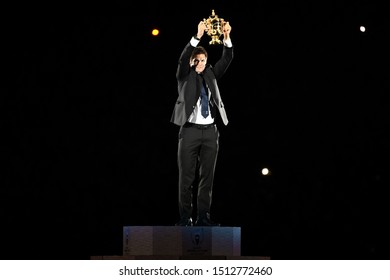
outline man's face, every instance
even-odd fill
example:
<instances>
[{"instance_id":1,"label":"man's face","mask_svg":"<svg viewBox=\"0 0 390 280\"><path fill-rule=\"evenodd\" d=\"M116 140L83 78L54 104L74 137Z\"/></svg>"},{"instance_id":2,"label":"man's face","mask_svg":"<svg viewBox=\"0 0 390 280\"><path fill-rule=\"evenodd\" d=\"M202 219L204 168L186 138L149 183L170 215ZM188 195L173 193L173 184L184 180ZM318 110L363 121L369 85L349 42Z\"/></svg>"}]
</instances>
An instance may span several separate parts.
<instances>
[{"instance_id":1,"label":"man's face","mask_svg":"<svg viewBox=\"0 0 390 280\"><path fill-rule=\"evenodd\" d=\"M195 56L195 57L190 63L191 66L195 66L195 71L198 73L200 73L204 71L207 61L205 54L199 54Z\"/></svg>"}]
</instances>

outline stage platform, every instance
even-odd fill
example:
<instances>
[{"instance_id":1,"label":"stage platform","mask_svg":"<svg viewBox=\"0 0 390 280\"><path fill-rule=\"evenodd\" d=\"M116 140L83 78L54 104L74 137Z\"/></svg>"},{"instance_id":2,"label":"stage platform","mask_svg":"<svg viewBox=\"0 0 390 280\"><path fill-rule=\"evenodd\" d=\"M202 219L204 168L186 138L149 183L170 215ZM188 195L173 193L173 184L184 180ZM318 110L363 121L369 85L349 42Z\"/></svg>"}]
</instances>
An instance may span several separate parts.
<instances>
[{"instance_id":1,"label":"stage platform","mask_svg":"<svg viewBox=\"0 0 390 280\"><path fill-rule=\"evenodd\" d=\"M167 259L194 260L198 259L202 260L207 259L271 259L266 256L241 256L241 227L202 227L195 226L191 227L171 226L123 226L123 255L107 256L92 256L91 259L109 259L128 260Z\"/></svg>"},{"instance_id":2,"label":"stage platform","mask_svg":"<svg viewBox=\"0 0 390 280\"><path fill-rule=\"evenodd\" d=\"M94 255L96 256L91 256L91 260L268 260L271 258L268 256L196 256L192 255L188 256L184 256L164 255L166 256L157 255L147 256L149 255L134 256L112 255Z\"/></svg>"}]
</instances>

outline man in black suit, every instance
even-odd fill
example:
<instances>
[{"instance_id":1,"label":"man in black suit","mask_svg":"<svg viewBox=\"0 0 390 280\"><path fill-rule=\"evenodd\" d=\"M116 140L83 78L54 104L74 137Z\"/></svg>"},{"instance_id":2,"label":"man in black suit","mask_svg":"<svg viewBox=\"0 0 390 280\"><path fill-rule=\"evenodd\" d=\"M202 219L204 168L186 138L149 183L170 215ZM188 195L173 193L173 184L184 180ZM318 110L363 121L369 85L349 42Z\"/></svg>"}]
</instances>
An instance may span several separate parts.
<instances>
[{"instance_id":1,"label":"man in black suit","mask_svg":"<svg viewBox=\"0 0 390 280\"><path fill-rule=\"evenodd\" d=\"M191 38L180 55L176 75L178 86L178 96L171 119L172 123L180 126L178 138L179 202L180 221L175 225L182 226L192 226L193 205L192 200L192 187L198 170L198 182L196 226L219 226L219 224L212 221L210 217L213 184L216 162L219 149L219 132L215 121L218 113L224 125L229 124L219 90L217 81L224 75L233 58L233 47L230 37L231 27L229 22L224 22L222 27L223 37L222 55L213 67L207 63L208 54L205 48L198 45L208 27L202 20L198 25L197 35Z\"/></svg>"}]
</instances>

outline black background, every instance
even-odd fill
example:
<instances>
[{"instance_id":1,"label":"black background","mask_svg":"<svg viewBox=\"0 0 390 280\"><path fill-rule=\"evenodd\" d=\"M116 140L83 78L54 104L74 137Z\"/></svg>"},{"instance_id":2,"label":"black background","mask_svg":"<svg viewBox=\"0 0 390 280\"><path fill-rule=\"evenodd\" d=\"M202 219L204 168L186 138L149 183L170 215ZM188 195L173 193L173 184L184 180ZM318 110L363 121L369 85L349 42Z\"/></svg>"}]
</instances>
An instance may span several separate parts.
<instances>
[{"instance_id":1,"label":"black background","mask_svg":"<svg viewBox=\"0 0 390 280\"><path fill-rule=\"evenodd\" d=\"M175 75L178 57L184 46L196 32L198 22L210 15L212 9L231 24L235 57L227 73L219 84L230 122L227 127L220 126L220 148L214 189L212 218L226 226L240 226L242 233L242 255L269 256L274 259L388 259L388 233L389 139L388 80L389 20L384 8L374 1L316 1L308 2L266 1L256 4L239 1L228 5L222 1L177 4L148 2L120 7L121 16L72 16L55 13L2 18L2 56L1 111L3 176L0 190L2 237L2 259L88 259L93 255L120 255L122 251L122 227L133 225L172 225L178 220L176 151L178 127L169 122L177 94ZM221 46L208 46L209 37L205 36L200 43L208 48L210 64L220 55ZM262 167L270 167L271 175L263 178L260 173ZM160 37L150 36L153 27L161 29ZM237 107L238 101L243 101L243 107ZM364 24L366 32L358 30Z\"/></svg>"}]
</instances>

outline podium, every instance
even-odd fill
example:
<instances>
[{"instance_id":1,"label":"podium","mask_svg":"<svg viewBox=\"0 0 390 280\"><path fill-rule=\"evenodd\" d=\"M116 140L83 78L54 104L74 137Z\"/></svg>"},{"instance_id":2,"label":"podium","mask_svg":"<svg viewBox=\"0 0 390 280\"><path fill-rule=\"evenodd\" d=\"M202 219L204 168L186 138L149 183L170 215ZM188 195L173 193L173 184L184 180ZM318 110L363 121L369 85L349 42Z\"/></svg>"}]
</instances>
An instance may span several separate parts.
<instances>
[{"instance_id":1,"label":"podium","mask_svg":"<svg viewBox=\"0 0 390 280\"><path fill-rule=\"evenodd\" d=\"M154 256L158 255L183 256L241 256L241 229L238 227L205 227L159 226L125 226L123 229L123 256L138 255L145 255Z\"/></svg>"},{"instance_id":2,"label":"podium","mask_svg":"<svg viewBox=\"0 0 390 280\"><path fill-rule=\"evenodd\" d=\"M241 227L210 227L194 226L190 227L176 226L123 226L123 251L121 256L92 256L91 259L128 260L145 260L149 259L154 260L174 259L181 260L197 259L201 260L214 259L270 259L270 257L264 256L241 256Z\"/></svg>"}]
</instances>

